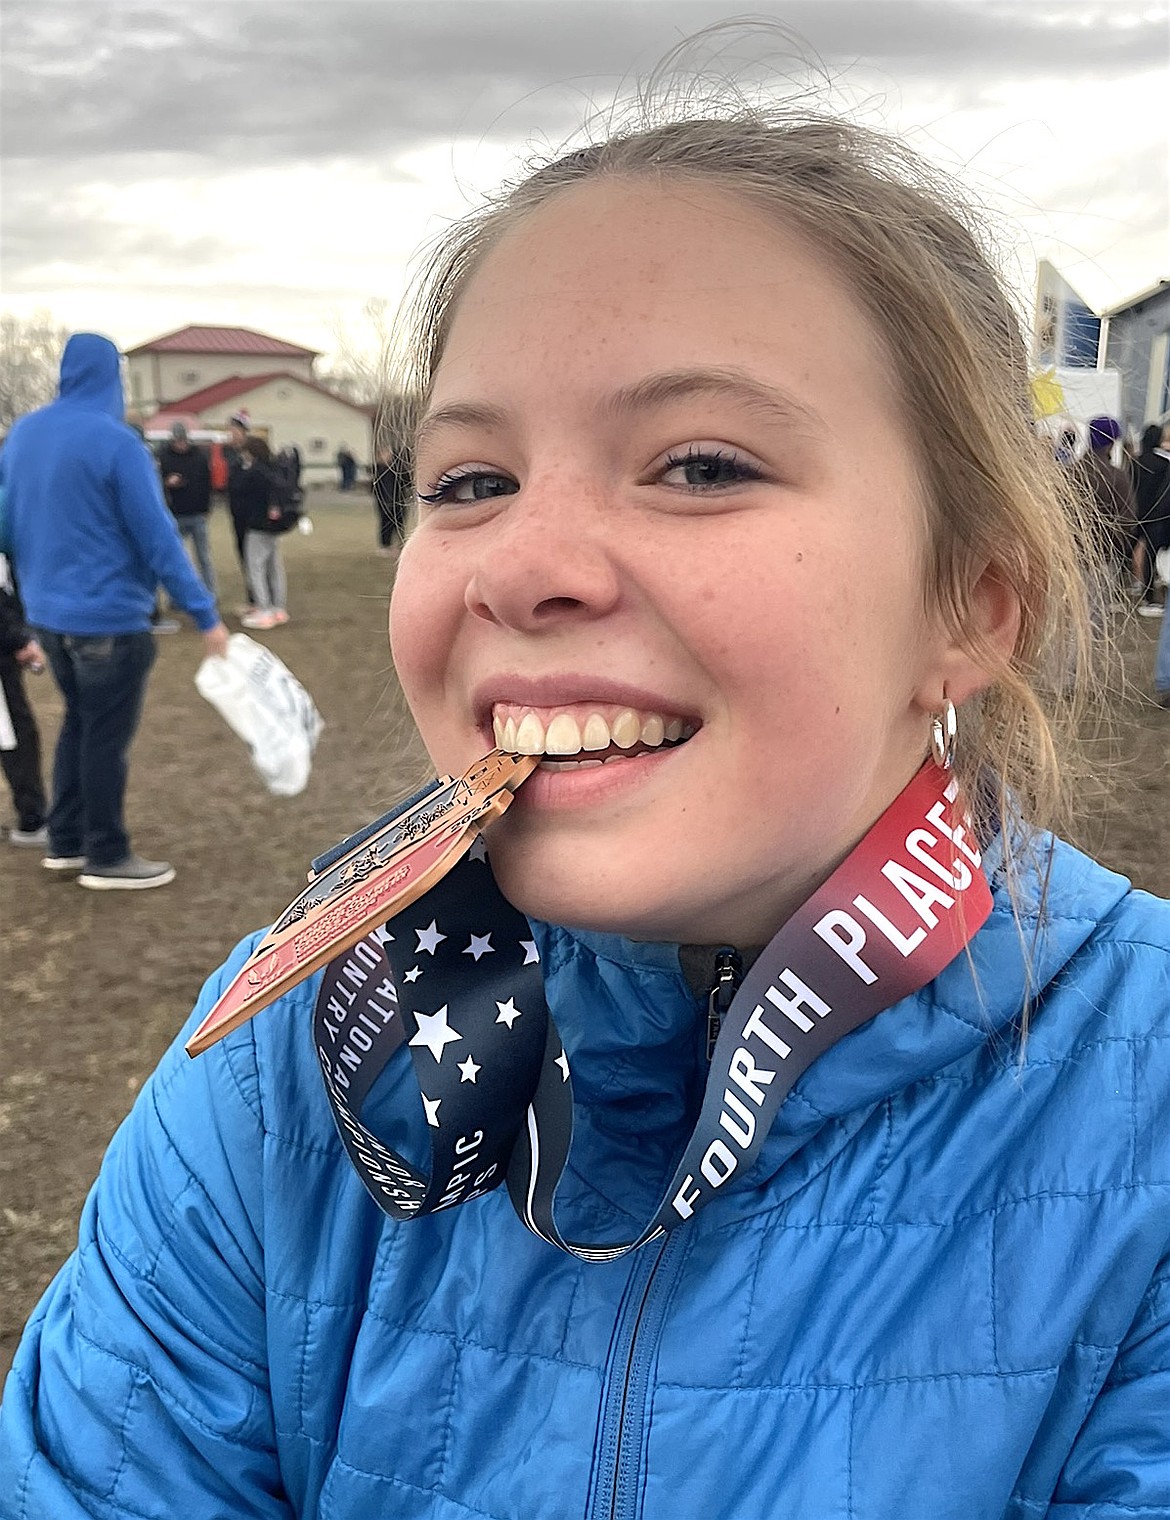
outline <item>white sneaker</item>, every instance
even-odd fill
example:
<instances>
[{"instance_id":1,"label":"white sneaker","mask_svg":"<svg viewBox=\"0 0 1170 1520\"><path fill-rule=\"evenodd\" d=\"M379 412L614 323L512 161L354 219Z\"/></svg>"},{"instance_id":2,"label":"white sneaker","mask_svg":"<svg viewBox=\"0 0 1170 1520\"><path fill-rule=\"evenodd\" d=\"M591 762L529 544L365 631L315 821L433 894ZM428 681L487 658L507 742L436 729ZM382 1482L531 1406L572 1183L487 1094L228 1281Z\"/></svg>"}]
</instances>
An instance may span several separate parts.
<instances>
[{"instance_id":1,"label":"white sneaker","mask_svg":"<svg viewBox=\"0 0 1170 1520\"><path fill-rule=\"evenodd\" d=\"M48 834L47 827L43 825L37 829L25 830L18 828L13 828L8 831L8 842L14 846L26 848L40 848L48 845Z\"/></svg>"},{"instance_id":2,"label":"white sneaker","mask_svg":"<svg viewBox=\"0 0 1170 1520\"><path fill-rule=\"evenodd\" d=\"M1147 603L1141 603L1137 609L1138 615L1147 618L1162 618L1164 610L1160 605Z\"/></svg>"},{"instance_id":3,"label":"white sneaker","mask_svg":"<svg viewBox=\"0 0 1170 1520\"><path fill-rule=\"evenodd\" d=\"M88 866L77 879L79 885L94 890L143 890L166 885L174 879L175 870L168 862L150 861L132 854L127 859L114 865L101 867Z\"/></svg>"},{"instance_id":4,"label":"white sneaker","mask_svg":"<svg viewBox=\"0 0 1170 1520\"><path fill-rule=\"evenodd\" d=\"M80 872L86 865L87 859L84 855L74 856L58 856L48 855L43 858L41 863L43 868L52 872L62 873L69 872Z\"/></svg>"},{"instance_id":5,"label":"white sneaker","mask_svg":"<svg viewBox=\"0 0 1170 1520\"><path fill-rule=\"evenodd\" d=\"M242 616L241 623L243 627L255 630L269 630L278 625L274 613L258 611Z\"/></svg>"}]
</instances>

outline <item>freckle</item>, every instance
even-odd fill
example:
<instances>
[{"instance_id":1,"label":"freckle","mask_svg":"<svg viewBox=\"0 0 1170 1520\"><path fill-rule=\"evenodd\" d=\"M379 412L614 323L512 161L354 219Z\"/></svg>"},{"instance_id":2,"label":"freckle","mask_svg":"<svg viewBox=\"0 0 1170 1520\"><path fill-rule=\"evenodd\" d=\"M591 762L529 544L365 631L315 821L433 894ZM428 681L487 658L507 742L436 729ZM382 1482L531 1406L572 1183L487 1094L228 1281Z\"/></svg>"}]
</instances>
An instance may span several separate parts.
<instances>
[{"instance_id":1,"label":"freckle","mask_svg":"<svg viewBox=\"0 0 1170 1520\"><path fill-rule=\"evenodd\" d=\"M796 557L796 562L803 562L803 552L797 552Z\"/></svg>"}]
</instances>

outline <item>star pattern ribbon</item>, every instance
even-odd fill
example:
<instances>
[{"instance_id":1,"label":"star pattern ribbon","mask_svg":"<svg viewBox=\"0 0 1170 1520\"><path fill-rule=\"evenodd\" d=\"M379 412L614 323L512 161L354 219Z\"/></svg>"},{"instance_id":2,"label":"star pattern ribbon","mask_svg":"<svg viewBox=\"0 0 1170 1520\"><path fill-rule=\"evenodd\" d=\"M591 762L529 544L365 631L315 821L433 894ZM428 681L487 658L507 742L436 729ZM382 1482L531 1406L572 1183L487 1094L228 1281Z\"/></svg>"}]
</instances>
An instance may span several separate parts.
<instances>
[{"instance_id":1,"label":"star pattern ribbon","mask_svg":"<svg viewBox=\"0 0 1170 1520\"><path fill-rule=\"evenodd\" d=\"M449 1208L489 1190L503 1180L538 1079L547 1036L548 1017L537 949L527 919L508 904L494 883L481 839L476 840L466 858L414 905L329 964L314 1010L314 1038L329 1097L349 1156L380 1206L394 1219ZM432 1148L430 1177L384 1144L359 1120L361 1106L385 1064L404 1047L412 1061Z\"/></svg>"},{"instance_id":2,"label":"star pattern ribbon","mask_svg":"<svg viewBox=\"0 0 1170 1520\"><path fill-rule=\"evenodd\" d=\"M527 921L499 893L480 838L465 858L409 908L330 962L312 1016L315 1042L339 1134L363 1182L382 1210L397 1220L456 1206L505 1183L520 1219L542 1239L587 1261L611 1260L673 1229L711 1201L730 1178L748 1173L788 1092L817 1057L840 1038L931 980L964 948L989 914L992 901L969 820L957 804L957 786L944 770L928 761L845 861L778 932L748 973L722 1019L701 1109L690 1141L656 1213L636 1239L607 1246L567 1241L556 1226L553 1201L573 1140L571 1065L546 1004L537 946ZM405 1047L413 1066L432 1152L429 1175L379 1139L360 1119L361 1108L386 1063Z\"/></svg>"}]
</instances>

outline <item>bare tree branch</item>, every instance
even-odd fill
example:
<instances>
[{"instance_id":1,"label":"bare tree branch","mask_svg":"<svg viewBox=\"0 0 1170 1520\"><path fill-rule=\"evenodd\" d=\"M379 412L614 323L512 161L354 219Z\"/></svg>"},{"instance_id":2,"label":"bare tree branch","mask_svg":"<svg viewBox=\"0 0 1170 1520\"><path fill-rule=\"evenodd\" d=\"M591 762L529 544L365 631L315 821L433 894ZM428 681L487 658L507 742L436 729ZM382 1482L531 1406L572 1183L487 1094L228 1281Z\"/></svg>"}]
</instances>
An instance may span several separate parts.
<instances>
[{"instance_id":1,"label":"bare tree branch","mask_svg":"<svg viewBox=\"0 0 1170 1520\"><path fill-rule=\"evenodd\" d=\"M18 417L52 400L56 393L61 353L70 331L56 322L48 311L38 311L25 319L10 313L0 313L0 428L6 431Z\"/></svg>"}]
</instances>

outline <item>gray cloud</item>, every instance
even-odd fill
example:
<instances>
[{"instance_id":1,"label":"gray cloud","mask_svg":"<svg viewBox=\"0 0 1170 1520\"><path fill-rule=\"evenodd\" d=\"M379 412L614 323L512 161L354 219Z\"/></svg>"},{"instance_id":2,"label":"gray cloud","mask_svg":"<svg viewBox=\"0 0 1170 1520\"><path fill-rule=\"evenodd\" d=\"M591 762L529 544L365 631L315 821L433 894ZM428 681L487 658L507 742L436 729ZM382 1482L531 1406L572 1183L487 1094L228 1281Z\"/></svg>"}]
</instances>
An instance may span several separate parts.
<instances>
[{"instance_id":1,"label":"gray cloud","mask_svg":"<svg viewBox=\"0 0 1170 1520\"><path fill-rule=\"evenodd\" d=\"M623 0L337 0L328 5L297 0L239 0L234 4L120 4L7 0L0 117L5 155L38 159L135 152L187 153L219 160L270 163L395 153L423 141L448 140L457 133L523 137L535 126L559 140L575 127L589 98L650 70L678 40L741 11L716 0L639 3ZM794 42L779 34L718 35L699 45L716 75L758 72L763 58L785 76L800 72L799 52L834 73L860 63L906 82L925 79L952 86L960 103L977 100L987 81L1114 76L1156 66L1165 54L1165 29L1149 6L1041 0L795 0L780 12Z\"/></svg>"},{"instance_id":2,"label":"gray cloud","mask_svg":"<svg viewBox=\"0 0 1170 1520\"><path fill-rule=\"evenodd\" d=\"M78 195L78 185L131 183L141 172L141 163L118 158L96 160L21 162L8 166L0 196L3 211L0 256L5 291L11 296L40 286L47 267L66 264L73 272L69 283L76 285L81 271L101 268L120 280L132 279L136 271L154 273L159 267L213 268L237 251L224 231L205 227L192 230L186 217L174 218L165 202L159 204L159 215L144 225L119 218L117 190L102 201L91 194L83 202Z\"/></svg>"},{"instance_id":3,"label":"gray cloud","mask_svg":"<svg viewBox=\"0 0 1170 1520\"><path fill-rule=\"evenodd\" d=\"M209 289L247 313L251 297L278 296L281 308L306 319L347 292L349 253L363 238L361 208L337 229L336 292L321 290L320 262L301 290L294 248L261 289L240 283L238 255L256 252L215 196L216 180L238 168L276 173L293 164L345 183L351 170L389 189L411 178L400 162L412 150L461 138L562 146L591 111L644 78L683 39L743 14L744 0L275 0L2 0L4 32L0 61L0 255L6 291L14 295L118 288L173 300L177 311ZM916 94L941 119L972 106L1001 111L1005 86L1068 88L1090 111L1096 86L1165 70L1167 5L1127 0L764 0L777 21L704 33L680 59L678 76L782 88L832 83L881 99ZM1147 237L1167 222L1163 143L1118 142L1105 120L1092 165L1032 158L1016 207L1124 219L1118 239ZM160 197L157 216L140 211L144 181L175 185ZM274 204L271 218L277 247L290 212ZM184 199L187 186L199 193L199 222ZM313 215L303 180L297 216ZM995 184L1002 205L1012 206L1011 186Z\"/></svg>"}]
</instances>

